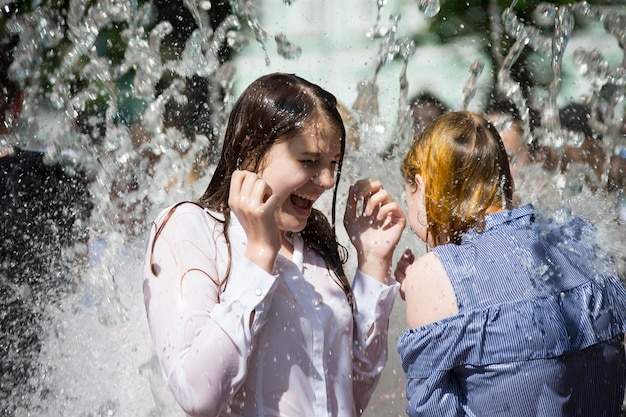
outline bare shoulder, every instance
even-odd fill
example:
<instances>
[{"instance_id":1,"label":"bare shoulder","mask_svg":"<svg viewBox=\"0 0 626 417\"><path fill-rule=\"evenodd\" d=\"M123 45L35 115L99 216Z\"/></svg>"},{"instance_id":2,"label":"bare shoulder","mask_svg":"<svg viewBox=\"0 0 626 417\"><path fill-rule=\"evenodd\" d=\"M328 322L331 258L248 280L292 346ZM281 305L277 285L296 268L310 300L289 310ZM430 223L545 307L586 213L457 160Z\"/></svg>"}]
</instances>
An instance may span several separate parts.
<instances>
[{"instance_id":1,"label":"bare shoulder","mask_svg":"<svg viewBox=\"0 0 626 417\"><path fill-rule=\"evenodd\" d=\"M446 272L435 252L428 252L407 268L405 287L406 313L407 325L411 328L419 327L458 314L458 308L455 294Z\"/></svg>"}]
</instances>

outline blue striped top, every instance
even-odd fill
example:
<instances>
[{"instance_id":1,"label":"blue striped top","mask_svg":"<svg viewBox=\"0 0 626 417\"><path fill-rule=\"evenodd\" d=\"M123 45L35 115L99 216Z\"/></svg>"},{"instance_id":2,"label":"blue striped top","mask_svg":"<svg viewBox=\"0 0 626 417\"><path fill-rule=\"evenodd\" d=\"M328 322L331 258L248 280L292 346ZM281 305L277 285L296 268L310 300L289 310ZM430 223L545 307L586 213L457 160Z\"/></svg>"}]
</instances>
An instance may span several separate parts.
<instances>
[{"instance_id":1,"label":"blue striped top","mask_svg":"<svg viewBox=\"0 0 626 417\"><path fill-rule=\"evenodd\" d=\"M619 415L625 391L626 368L622 335L626 330L626 292L608 259L597 250L592 227L579 218L573 218L563 225L540 219L531 205L487 216L484 232L468 232L459 245L450 244L434 247L448 275L457 299L459 314L418 328L408 329L398 340L398 349L407 378L408 416L446 417L459 416L547 417L576 416L598 417Z\"/></svg>"}]
</instances>

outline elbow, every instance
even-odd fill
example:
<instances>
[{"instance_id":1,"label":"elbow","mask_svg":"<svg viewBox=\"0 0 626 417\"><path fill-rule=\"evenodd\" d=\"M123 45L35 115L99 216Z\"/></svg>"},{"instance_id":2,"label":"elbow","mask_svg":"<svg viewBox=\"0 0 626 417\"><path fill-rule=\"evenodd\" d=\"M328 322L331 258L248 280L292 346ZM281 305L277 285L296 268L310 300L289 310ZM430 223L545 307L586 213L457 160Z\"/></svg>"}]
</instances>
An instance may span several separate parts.
<instances>
[{"instance_id":1,"label":"elbow","mask_svg":"<svg viewBox=\"0 0 626 417\"><path fill-rule=\"evenodd\" d=\"M171 375L168 382L169 387L173 394L178 404L189 417L214 417L219 415L223 406L226 401L218 395L205 383L199 381L193 382L188 380L185 375Z\"/></svg>"},{"instance_id":2,"label":"elbow","mask_svg":"<svg viewBox=\"0 0 626 417\"><path fill-rule=\"evenodd\" d=\"M219 402L212 401L210 393L206 390L203 392L196 391L192 392L186 391L183 392L179 390L174 392L174 395L178 404L188 417L214 417L220 414L222 406Z\"/></svg>"},{"instance_id":3,"label":"elbow","mask_svg":"<svg viewBox=\"0 0 626 417\"><path fill-rule=\"evenodd\" d=\"M218 354L208 347L208 343L196 340L192 347L187 347L175 353L167 351L166 353L162 352L159 361L165 372L167 384L179 406L191 417L213 417L218 416L228 403L245 376L245 367L240 364L238 355L233 358L227 355L225 360L218 361L214 359Z\"/></svg>"},{"instance_id":4,"label":"elbow","mask_svg":"<svg viewBox=\"0 0 626 417\"><path fill-rule=\"evenodd\" d=\"M219 415L221 409L216 409L208 407L204 407L202 404L197 404L194 406L187 407L183 406L179 403L182 409L188 417L215 417Z\"/></svg>"}]
</instances>

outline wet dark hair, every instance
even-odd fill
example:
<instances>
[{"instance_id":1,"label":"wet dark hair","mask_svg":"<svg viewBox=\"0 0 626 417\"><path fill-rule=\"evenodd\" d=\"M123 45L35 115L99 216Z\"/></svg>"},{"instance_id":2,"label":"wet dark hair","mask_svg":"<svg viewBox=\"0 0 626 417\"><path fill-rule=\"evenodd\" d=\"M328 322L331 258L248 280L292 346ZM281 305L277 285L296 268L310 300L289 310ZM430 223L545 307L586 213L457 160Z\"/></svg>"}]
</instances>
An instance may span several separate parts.
<instances>
[{"instance_id":1,"label":"wet dark hair","mask_svg":"<svg viewBox=\"0 0 626 417\"><path fill-rule=\"evenodd\" d=\"M445 104L438 98L432 93L428 91L423 91L415 96L410 100L410 104L411 108L416 109L420 109L427 106L433 106L437 108L441 115L449 111L449 107Z\"/></svg>"},{"instance_id":2,"label":"wet dark hair","mask_svg":"<svg viewBox=\"0 0 626 417\"><path fill-rule=\"evenodd\" d=\"M519 111L515 105L510 99L506 98L502 98L498 96L490 95L484 110L483 114L497 114L502 113L510 115L513 119L520 120L521 118Z\"/></svg>"},{"instance_id":3,"label":"wet dark hair","mask_svg":"<svg viewBox=\"0 0 626 417\"><path fill-rule=\"evenodd\" d=\"M332 227L324 214L314 208L305 227L300 233L306 245L323 257L335 280L345 293L349 303L353 306L351 287L342 266L347 261L347 250L337 242L334 228L336 215L335 210L338 186L345 149L346 131L338 110L336 97L319 86L293 74L273 73L258 78L245 89L231 111L225 135L221 156L207 189L197 202L203 208L223 214L224 220L217 219L226 231L230 222L230 209L228 205L231 178L234 171L241 168L258 173L263 167L264 157L273 145L280 140L297 140L298 134L309 127L311 123L323 119L340 132L341 156L337 167L332 206ZM226 283L230 271L230 266L225 277L218 284L223 287ZM228 234L224 233L225 238L230 248Z\"/></svg>"},{"instance_id":4,"label":"wet dark hair","mask_svg":"<svg viewBox=\"0 0 626 417\"><path fill-rule=\"evenodd\" d=\"M435 120L435 119L449 111L449 107L429 91L423 91L412 98L409 104L413 121L413 130L414 136L422 133L425 128Z\"/></svg>"},{"instance_id":5,"label":"wet dark hair","mask_svg":"<svg viewBox=\"0 0 626 417\"><path fill-rule=\"evenodd\" d=\"M581 103L571 103L559 110L559 117L562 128L575 132L583 133L586 138L591 138L599 140L602 140L602 136L593 129L590 124L591 112L591 107ZM600 118L599 121L603 121Z\"/></svg>"}]
</instances>

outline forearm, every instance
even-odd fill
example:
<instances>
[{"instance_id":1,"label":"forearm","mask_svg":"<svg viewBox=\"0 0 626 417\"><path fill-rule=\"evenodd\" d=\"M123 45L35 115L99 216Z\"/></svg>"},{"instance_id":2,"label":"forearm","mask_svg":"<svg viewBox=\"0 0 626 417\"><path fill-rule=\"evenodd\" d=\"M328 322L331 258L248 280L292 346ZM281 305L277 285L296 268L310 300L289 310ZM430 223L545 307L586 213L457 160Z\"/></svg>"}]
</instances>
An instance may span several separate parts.
<instances>
[{"instance_id":1,"label":"forearm","mask_svg":"<svg viewBox=\"0 0 626 417\"><path fill-rule=\"evenodd\" d=\"M225 291L220 294L220 301L212 306L209 313L206 308L159 311L158 306L179 305L183 308L200 307L203 299L210 299L210 293L206 290L208 278L200 273L189 274L183 278L182 297L179 303L175 300L155 299L149 320L159 361L167 378L167 382L181 408L191 416L215 416L238 390L247 375L249 357L255 349L254 335L262 330L268 308L271 302L275 285L275 277L264 273L248 260L242 260L233 270Z\"/></svg>"},{"instance_id":2,"label":"forearm","mask_svg":"<svg viewBox=\"0 0 626 417\"><path fill-rule=\"evenodd\" d=\"M388 326L389 320L399 288L399 284L386 285L369 276L363 274L363 271L358 271L353 282L353 288L356 304L355 310L354 347L354 371L353 388L357 409L364 409L374 391L387 360Z\"/></svg>"},{"instance_id":3,"label":"forearm","mask_svg":"<svg viewBox=\"0 0 626 417\"><path fill-rule=\"evenodd\" d=\"M376 257L366 253L358 256L358 268L362 273L371 277L384 284L389 285L392 281L392 269L393 265L391 257L383 258Z\"/></svg>"},{"instance_id":4,"label":"forearm","mask_svg":"<svg viewBox=\"0 0 626 417\"><path fill-rule=\"evenodd\" d=\"M204 211L193 205L181 205L173 214L153 245L154 234L148 243L144 272L144 295L147 316L154 347L168 384L182 408L191 416L217 415L245 380L249 355L254 351L254 335L262 329L275 288L276 278L239 254L229 252L228 247L213 237L221 235L215 231L216 224Z\"/></svg>"},{"instance_id":5,"label":"forearm","mask_svg":"<svg viewBox=\"0 0 626 417\"><path fill-rule=\"evenodd\" d=\"M468 415L467 405L462 401L463 395L451 372L435 372L428 378L423 379L407 377L407 412L410 417L428 416L437 417L462 417Z\"/></svg>"},{"instance_id":6,"label":"forearm","mask_svg":"<svg viewBox=\"0 0 626 417\"><path fill-rule=\"evenodd\" d=\"M246 373L245 357L241 355L238 349L232 341L215 323L207 322L206 326L189 345L185 348L172 360L160 355L159 361L166 375L167 383L177 402L186 414L195 417L217 416L243 381Z\"/></svg>"}]
</instances>

